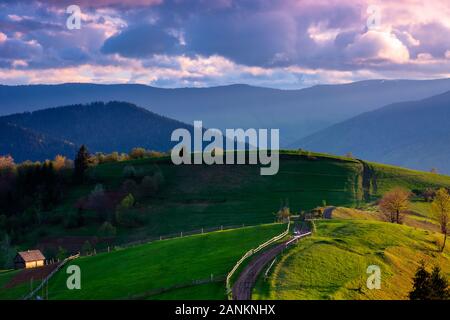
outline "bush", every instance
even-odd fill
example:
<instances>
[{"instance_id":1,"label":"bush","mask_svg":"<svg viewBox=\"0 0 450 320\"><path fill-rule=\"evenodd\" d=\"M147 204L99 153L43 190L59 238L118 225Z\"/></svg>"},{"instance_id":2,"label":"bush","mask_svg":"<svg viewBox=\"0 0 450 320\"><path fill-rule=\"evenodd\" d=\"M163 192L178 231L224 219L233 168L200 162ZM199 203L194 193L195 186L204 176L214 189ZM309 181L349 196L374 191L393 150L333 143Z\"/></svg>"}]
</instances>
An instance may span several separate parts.
<instances>
[{"instance_id":1,"label":"bush","mask_svg":"<svg viewBox=\"0 0 450 320\"><path fill-rule=\"evenodd\" d=\"M91 244L88 240L86 240L83 245L81 249L81 254L84 255L88 255L92 253L93 249L92 245Z\"/></svg>"},{"instance_id":2,"label":"bush","mask_svg":"<svg viewBox=\"0 0 450 320\"><path fill-rule=\"evenodd\" d=\"M129 154L130 159L140 159L145 157L146 155L146 150L143 148L133 148Z\"/></svg>"},{"instance_id":3,"label":"bush","mask_svg":"<svg viewBox=\"0 0 450 320\"><path fill-rule=\"evenodd\" d=\"M56 255L56 258L60 261L61 261L68 257L67 249L66 251L63 247L59 246L61 247L58 247L58 251Z\"/></svg>"},{"instance_id":4,"label":"bush","mask_svg":"<svg viewBox=\"0 0 450 320\"><path fill-rule=\"evenodd\" d=\"M107 237L111 237L116 235L116 228L109 222L105 221L100 227L98 231L99 235L102 236Z\"/></svg>"}]
</instances>

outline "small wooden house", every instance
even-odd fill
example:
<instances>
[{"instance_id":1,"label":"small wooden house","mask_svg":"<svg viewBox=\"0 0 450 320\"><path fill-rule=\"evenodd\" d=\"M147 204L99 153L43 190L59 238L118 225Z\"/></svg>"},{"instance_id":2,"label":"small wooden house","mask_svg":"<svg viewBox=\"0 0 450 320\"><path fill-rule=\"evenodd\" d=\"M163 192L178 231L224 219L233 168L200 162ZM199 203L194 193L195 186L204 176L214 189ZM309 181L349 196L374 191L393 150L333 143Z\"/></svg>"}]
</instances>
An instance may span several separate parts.
<instances>
[{"instance_id":1,"label":"small wooden house","mask_svg":"<svg viewBox=\"0 0 450 320\"><path fill-rule=\"evenodd\" d=\"M45 257L40 250L27 250L29 251L18 252L14 260L15 269L32 268L40 267L45 265Z\"/></svg>"}]
</instances>

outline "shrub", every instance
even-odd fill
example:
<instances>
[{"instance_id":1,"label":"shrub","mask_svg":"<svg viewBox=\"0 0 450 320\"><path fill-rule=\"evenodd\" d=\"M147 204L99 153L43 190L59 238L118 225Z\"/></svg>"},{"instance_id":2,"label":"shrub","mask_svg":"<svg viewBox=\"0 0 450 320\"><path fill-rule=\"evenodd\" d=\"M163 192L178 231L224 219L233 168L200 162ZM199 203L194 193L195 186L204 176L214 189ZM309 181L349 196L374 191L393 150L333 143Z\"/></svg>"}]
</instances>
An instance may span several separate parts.
<instances>
[{"instance_id":1,"label":"shrub","mask_svg":"<svg viewBox=\"0 0 450 320\"><path fill-rule=\"evenodd\" d=\"M108 237L115 236L116 234L116 228L109 222L105 221L100 227L98 231L99 235L101 236Z\"/></svg>"},{"instance_id":2,"label":"shrub","mask_svg":"<svg viewBox=\"0 0 450 320\"><path fill-rule=\"evenodd\" d=\"M146 150L143 148L133 148L129 154L129 157L132 159L140 159L145 157L146 155Z\"/></svg>"},{"instance_id":3,"label":"shrub","mask_svg":"<svg viewBox=\"0 0 450 320\"><path fill-rule=\"evenodd\" d=\"M15 166L14 159L9 155L5 156L0 156L0 171L7 170L12 170Z\"/></svg>"},{"instance_id":4,"label":"shrub","mask_svg":"<svg viewBox=\"0 0 450 320\"><path fill-rule=\"evenodd\" d=\"M58 248L58 253L57 251L56 258L60 261L61 261L68 257L68 255L67 250L60 246Z\"/></svg>"},{"instance_id":5,"label":"shrub","mask_svg":"<svg viewBox=\"0 0 450 320\"><path fill-rule=\"evenodd\" d=\"M91 244L88 240L86 240L83 245L81 249L81 254L84 255L88 255L92 253L93 249L92 245Z\"/></svg>"}]
</instances>

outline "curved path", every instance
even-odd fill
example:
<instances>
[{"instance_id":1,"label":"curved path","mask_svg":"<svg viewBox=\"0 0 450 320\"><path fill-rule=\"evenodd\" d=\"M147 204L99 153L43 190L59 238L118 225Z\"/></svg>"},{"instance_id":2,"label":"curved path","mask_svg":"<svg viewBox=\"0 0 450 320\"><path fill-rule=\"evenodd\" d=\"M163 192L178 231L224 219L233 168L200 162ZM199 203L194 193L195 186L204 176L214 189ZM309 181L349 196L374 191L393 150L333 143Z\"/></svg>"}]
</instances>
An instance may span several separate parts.
<instances>
[{"instance_id":1,"label":"curved path","mask_svg":"<svg viewBox=\"0 0 450 320\"><path fill-rule=\"evenodd\" d=\"M258 255L252 260L249 263L241 273L238 279L234 284L232 290L232 294L233 300L250 300L251 298L252 289L260 273L263 269L265 265L271 261L287 247L297 241L294 241L310 234L309 230L269 249L262 253Z\"/></svg>"},{"instance_id":2,"label":"curved path","mask_svg":"<svg viewBox=\"0 0 450 320\"><path fill-rule=\"evenodd\" d=\"M329 206L324 209L323 216L324 219L331 219L332 217L332 212L337 208L333 206Z\"/></svg>"}]
</instances>

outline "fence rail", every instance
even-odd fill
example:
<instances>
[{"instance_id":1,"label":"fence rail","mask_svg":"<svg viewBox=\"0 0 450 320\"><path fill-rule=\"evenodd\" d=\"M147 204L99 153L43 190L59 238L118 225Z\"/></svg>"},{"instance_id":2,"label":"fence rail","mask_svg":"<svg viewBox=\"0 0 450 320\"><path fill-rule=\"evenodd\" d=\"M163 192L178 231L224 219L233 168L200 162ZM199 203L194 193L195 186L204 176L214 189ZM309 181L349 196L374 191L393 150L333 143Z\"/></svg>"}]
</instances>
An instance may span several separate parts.
<instances>
[{"instance_id":1,"label":"fence rail","mask_svg":"<svg viewBox=\"0 0 450 320\"><path fill-rule=\"evenodd\" d=\"M42 288L51 279L55 273L59 271L68 261L73 260L79 257L80 256L79 252L78 254L70 256L62 261L57 266L53 271L42 280L41 284L23 298L23 300L28 300L35 296Z\"/></svg>"},{"instance_id":2,"label":"fence rail","mask_svg":"<svg viewBox=\"0 0 450 320\"><path fill-rule=\"evenodd\" d=\"M223 225L214 227L210 227L180 232L142 239L120 243L113 244L105 248L99 249L94 249L91 253L85 254L86 253L81 253L82 256L89 256L94 254L108 252L113 251L150 243L163 240L172 239L189 236L202 234L216 231L220 231L231 230L246 227L255 226L257 225L250 225L241 224L239 225Z\"/></svg>"},{"instance_id":3,"label":"fence rail","mask_svg":"<svg viewBox=\"0 0 450 320\"><path fill-rule=\"evenodd\" d=\"M232 287L231 289L230 281L233 275L242 263L249 257L258 252L264 248L288 235L290 227L290 219L289 221L286 230L280 234L272 238L260 245L256 248L255 249L251 249L245 253L228 274L226 280L226 284L227 294L230 295L231 293Z\"/></svg>"}]
</instances>

